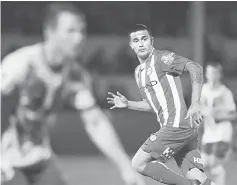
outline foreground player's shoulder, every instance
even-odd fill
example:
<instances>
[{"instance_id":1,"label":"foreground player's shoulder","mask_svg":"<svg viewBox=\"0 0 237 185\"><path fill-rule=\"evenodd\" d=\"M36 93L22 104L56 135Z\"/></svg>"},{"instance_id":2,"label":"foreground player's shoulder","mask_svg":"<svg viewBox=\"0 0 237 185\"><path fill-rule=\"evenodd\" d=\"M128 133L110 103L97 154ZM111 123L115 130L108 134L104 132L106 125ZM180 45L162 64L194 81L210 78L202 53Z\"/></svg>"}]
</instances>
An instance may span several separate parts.
<instances>
[{"instance_id":1,"label":"foreground player's shoulder","mask_svg":"<svg viewBox=\"0 0 237 185\"><path fill-rule=\"evenodd\" d=\"M25 46L27 47L23 47L11 53L4 58L2 62L2 68L1 72L2 82L2 93L8 93L12 91L15 85L19 84L20 83L24 80L27 73L30 65L32 61L32 54L34 54L35 48L35 46Z\"/></svg>"},{"instance_id":2,"label":"foreground player's shoulder","mask_svg":"<svg viewBox=\"0 0 237 185\"><path fill-rule=\"evenodd\" d=\"M39 47L36 45L30 45L32 46L27 46L20 48L17 50L9 54L3 59L2 63L3 67L7 65L9 65L15 69L20 68L18 67L23 68L20 66L24 66L22 67L29 65L30 62L34 55L36 54Z\"/></svg>"}]
</instances>

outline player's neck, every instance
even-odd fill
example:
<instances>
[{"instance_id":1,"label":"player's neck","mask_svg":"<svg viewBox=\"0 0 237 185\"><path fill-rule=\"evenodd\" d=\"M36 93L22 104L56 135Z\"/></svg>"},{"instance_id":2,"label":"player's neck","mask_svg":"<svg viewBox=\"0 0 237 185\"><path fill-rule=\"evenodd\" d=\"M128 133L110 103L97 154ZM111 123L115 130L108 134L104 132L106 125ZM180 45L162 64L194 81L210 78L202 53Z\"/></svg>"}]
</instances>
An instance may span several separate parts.
<instances>
[{"instance_id":1,"label":"player's neck","mask_svg":"<svg viewBox=\"0 0 237 185\"><path fill-rule=\"evenodd\" d=\"M149 53L146 58L144 58L138 57L140 63L142 64L147 62L153 53L154 49L154 47L152 47Z\"/></svg>"},{"instance_id":2,"label":"player's neck","mask_svg":"<svg viewBox=\"0 0 237 185\"><path fill-rule=\"evenodd\" d=\"M212 89L216 89L220 87L222 85L221 82L217 82L213 83L208 83L211 88Z\"/></svg>"},{"instance_id":3,"label":"player's neck","mask_svg":"<svg viewBox=\"0 0 237 185\"><path fill-rule=\"evenodd\" d=\"M44 47L44 51L46 59L47 64L51 67L53 67L53 65L56 61L60 61L60 62L58 63L62 63L61 60L62 61L66 59L65 58L60 50L60 48L59 50L56 46L55 48L55 45L48 42L45 42Z\"/></svg>"},{"instance_id":4,"label":"player's neck","mask_svg":"<svg viewBox=\"0 0 237 185\"><path fill-rule=\"evenodd\" d=\"M48 42L45 42L45 54L47 57L47 59L51 61L56 60L63 60L64 57L63 57L62 53L57 47L52 44Z\"/></svg>"}]
</instances>

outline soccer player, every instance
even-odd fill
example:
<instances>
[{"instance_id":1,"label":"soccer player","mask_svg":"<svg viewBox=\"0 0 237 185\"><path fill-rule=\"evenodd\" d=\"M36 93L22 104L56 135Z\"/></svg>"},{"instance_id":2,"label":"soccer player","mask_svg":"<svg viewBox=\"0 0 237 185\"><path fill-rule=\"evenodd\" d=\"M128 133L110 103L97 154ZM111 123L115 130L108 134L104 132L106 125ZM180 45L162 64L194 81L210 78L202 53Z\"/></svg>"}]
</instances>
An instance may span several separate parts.
<instances>
[{"instance_id":1,"label":"soccer player","mask_svg":"<svg viewBox=\"0 0 237 185\"><path fill-rule=\"evenodd\" d=\"M100 150L110 159L111 159L119 170L123 179L127 185L143 185L144 182L140 175L132 168L129 158L125 152L113 127L108 119L96 103L91 91L90 76L83 68L76 63L76 58L81 55L82 47L85 43L86 29L86 24L84 15L71 4L61 3L54 3L49 6L45 12L45 19L43 27L44 35L44 42L39 43L21 48L5 57L2 63L2 79L1 88L2 98L6 97L15 90L19 92L19 99L12 123L8 129L3 133L2 144L2 159L1 172L6 177L5 180L10 180L14 175L14 168L20 170L27 180L29 184L57 185L64 184L63 179L60 179L60 174L54 163L54 155L49 145L49 141L47 119L53 120L51 116L59 113L63 110L64 104L78 111L78 115L82 118L86 130L91 139ZM73 145L77 144L76 140Z\"/></svg>"},{"instance_id":2,"label":"soccer player","mask_svg":"<svg viewBox=\"0 0 237 185\"><path fill-rule=\"evenodd\" d=\"M153 111L157 116L157 120L160 125L160 130L149 137L133 157L132 164L137 171L145 176L151 177L155 180L168 184L183 185L200 184L207 185L214 184L205 174L203 170L203 164L200 153L198 149L198 125L202 122L203 118L200 112L200 98L203 80L203 68L196 63L186 58L177 55L169 51L162 51L156 50L153 46L153 38L148 28L144 25L138 23L129 34L130 38L130 46L135 52L141 64L135 70L135 78L141 93L143 100L139 102L130 101L124 96L117 92L117 95L109 92L112 97L108 97L108 103L114 104L111 108L126 108L143 111ZM184 101L180 78L184 71L188 71L190 73L192 85L192 103L188 111ZM171 168L171 165L175 165L176 161L184 176L176 174Z\"/></svg>"},{"instance_id":3,"label":"soccer player","mask_svg":"<svg viewBox=\"0 0 237 185\"><path fill-rule=\"evenodd\" d=\"M202 111L204 116L204 131L202 139L202 156L204 160L204 167L209 170L209 171L217 185L225 185L225 179L226 173L223 165L228 158L228 154L230 150L230 144L232 140L232 134L233 130L231 122L237 117L236 108L234 100L233 95L230 89L225 86L221 81L222 77L222 66L218 63L208 63L206 69L206 76L207 82L203 86L201 97Z\"/></svg>"}]
</instances>

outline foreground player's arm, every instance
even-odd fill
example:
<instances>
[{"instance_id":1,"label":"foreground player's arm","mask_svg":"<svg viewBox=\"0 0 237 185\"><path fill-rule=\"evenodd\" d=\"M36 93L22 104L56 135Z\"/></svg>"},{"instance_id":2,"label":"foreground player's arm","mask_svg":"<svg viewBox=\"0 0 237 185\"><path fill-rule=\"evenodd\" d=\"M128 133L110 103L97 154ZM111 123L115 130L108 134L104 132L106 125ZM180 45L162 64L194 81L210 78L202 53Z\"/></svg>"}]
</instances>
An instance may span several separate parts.
<instances>
[{"instance_id":1,"label":"foreground player's arm","mask_svg":"<svg viewBox=\"0 0 237 185\"><path fill-rule=\"evenodd\" d=\"M83 91L79 90L74 102L74 107L78 110L83 121L85 129L93 143L98 147L100 151L108 157L117 167L121 172L123 179L129 184L130 181L135 184L144 184L142 179L136 174L132 167L130 163L130 159L126 153L114 128L109 120L105 114L96 104L94 98L92 94L89 90L84 89Z\"/></svg>"},{"instance_id":2,"label":"foreground player's arm","mask_svg":"<svg viewBox=\"0 0 237 185\"><path fill-rule=\"evenodd\" d=\"M126 171L131 169L129 156L127 156L116 132L109 120L105 114L100 108L95 106L95 107L89 110L84 111L80 114L84 122L85 128L88 134L91 139L100 150L103 153L116 164L116 165L120 170L122 172Z\"/></svg>"},{"instance_id":3,"label":"foreground player's arm","mask_svg":"<svg viewBox=\"0 0 237 185\"><path fill-rule=\"evenodd\" d=\"M3 95L7 95L11 93L17 85L23 81L27 73L28 68L29 64L28 55L26 48L22 48L24 49L20 49L8 55L3 59L1 68L1 94Z\"/></svg>"}]
</instances>

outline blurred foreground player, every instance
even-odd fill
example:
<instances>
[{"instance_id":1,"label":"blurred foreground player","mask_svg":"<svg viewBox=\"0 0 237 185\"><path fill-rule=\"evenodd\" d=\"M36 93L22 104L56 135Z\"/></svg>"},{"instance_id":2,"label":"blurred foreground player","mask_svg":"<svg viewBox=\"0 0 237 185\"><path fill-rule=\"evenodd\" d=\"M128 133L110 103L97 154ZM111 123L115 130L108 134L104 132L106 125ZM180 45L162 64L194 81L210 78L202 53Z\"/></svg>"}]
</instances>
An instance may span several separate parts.
<instances>
[{"instance_id":1,"label":"blurred foreground player","mask_svg":"<svg viewBox=\"0 0 237 185\"><path fill-rule=\"evenodd\" d=\"M144 101L139 102L129 101L122 95L118 91L117 95L109 92L112 98L108 98L108 103L115 105L110 108L128 108L143 111L153 111L157 116L157 120L160 124L160 130L149 137L135 155L132 161L133 166L138 172L155 180L166 184L183 185L199 184L208 185L215 184L204 174L203 165L200 153L198 149L198 125L202 122L203 118L200 112L200 98L203 80L203 70L201 66L194 62L186 58L177 55L169 51L162 51L156 50L153 46L153 38L148 28L144 25L139 24L135 26L133 30L129 33L130 39L130 46L135 52L141 64L135 70L135 78ZM184 100L180 78L184 71L189 71L192 84L192 103L188 111ZM170 164L179 166L182 172L183 176L176 173L171 168Z\"/></svg>"},{"instance_id":2,"label":"blurred foreground player","mask_svg":"<svg viewBox=\"0 0 237 185\"><path fill-rule=\"evenodd\" d=\"M52 119L48 120L51 116L56 114L63 110L64 105L77 110L84 123L85 128L91 139L103 153L115 163L121 174L123 179L127 185L144 185L143 179L132 168L129 158L126 154L109 120L97 105L91 92L90 77L86 71L76 63L76 59L81 53L85 38L86 24L84 15L80 12L72 5L59 3L50 5L45 13L46 17L44 24L44 42L22 48L10 54L4 58L2 65L2 87L1 91L3 98L10 94L12 91L17 90L19 94L19 99L14 118L9 128L3 133L2 144L2 148L3 154L1 170L5 182L12 179L14 175L14 168L20 170L27 180L29 184L52 185L57 185L64 184L64 180L60 179L60 174L54 163L53 153L49 145L49 140L47 122L51 123Z\"/></svg>"},{"instance_id":3,"label":"blurred foreground player","mask_svg":"<svg viewBox=\"0 0 237 185\"><path fill-rule=\"evenodd\" d=\"M236 108L234 100L233 95L230 89L225 86L221 81L222 77L222 66L217 63L209 63L206 68L206 76L207 82L203 86L201 97L202 110L204 117L204 131L202 139L202 156L204 160L204 166L209 172L212 176L217 185L225 185L225 179L226 173L223 165L227 159L230 151L230 145L232 140L232 136L233 130L231 122L237 117Z\"/></svg>"}]
</instances>

